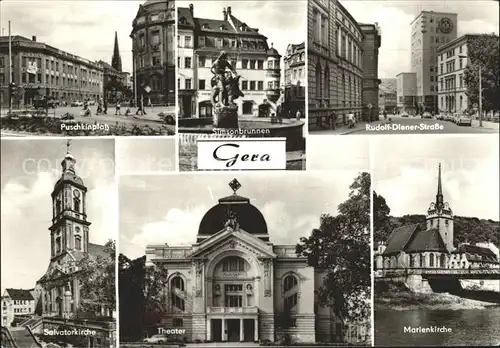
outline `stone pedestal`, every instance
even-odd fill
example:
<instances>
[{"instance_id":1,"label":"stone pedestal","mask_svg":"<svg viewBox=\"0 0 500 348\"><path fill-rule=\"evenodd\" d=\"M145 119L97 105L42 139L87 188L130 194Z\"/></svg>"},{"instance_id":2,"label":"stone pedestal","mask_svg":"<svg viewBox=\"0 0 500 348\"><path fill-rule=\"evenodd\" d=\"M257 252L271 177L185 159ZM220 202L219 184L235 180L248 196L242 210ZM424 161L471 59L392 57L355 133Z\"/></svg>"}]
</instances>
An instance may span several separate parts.
<instances>
[{"instance_id":1,"label":"stone pedestal","mask_svg":"<svg viewBox=\"0 0 500 348\"><path fill-rule=\"evenodd\" d=\"M213 110L214 114L214 128L234 129L238 129L238 105L231 105L229 106L215 106Z\"/></svg>"}]
</instances>

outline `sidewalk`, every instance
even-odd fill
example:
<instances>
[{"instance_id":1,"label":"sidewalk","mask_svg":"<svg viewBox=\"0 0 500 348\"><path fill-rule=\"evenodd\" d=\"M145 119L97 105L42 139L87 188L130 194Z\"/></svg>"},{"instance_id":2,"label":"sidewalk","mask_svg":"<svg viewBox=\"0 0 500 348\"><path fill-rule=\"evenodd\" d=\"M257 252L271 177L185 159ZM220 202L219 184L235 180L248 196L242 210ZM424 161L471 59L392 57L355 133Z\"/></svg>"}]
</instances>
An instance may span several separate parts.
<instances>
[{"instance_id":1,"label":"sidewalk","mask_svg":"<svg viewBox=\"0 0 500 348\"><path fill-rule=\"evenodd\" d=\"M485 129L489 129L498 130L500 129L500 123L493 122L489 121L484 121L483 119L482 123L483 127L481 128ZM478 128L480 128L479 125L479 120L472 120L472 124L471 127Z\"/></svg>"},{"instance_id":2,"label":"sidewalk","mask_svg":"<svg viewBox=\"0 0 500 348\"><path fill-rule=\"evenodd\" d=\"M325 129L317 131L311 132L309 133L312 135L345 135L363 131L367 130L366 129L366 125L368 124L373 125L389 123L391 121L384 121L378 120L380 121L375 121L369 122L361 121L356 123L355 128L348 128L348 126L337 127L337 128L333 130L331 129Z\"/></svg>"}]
</instances>

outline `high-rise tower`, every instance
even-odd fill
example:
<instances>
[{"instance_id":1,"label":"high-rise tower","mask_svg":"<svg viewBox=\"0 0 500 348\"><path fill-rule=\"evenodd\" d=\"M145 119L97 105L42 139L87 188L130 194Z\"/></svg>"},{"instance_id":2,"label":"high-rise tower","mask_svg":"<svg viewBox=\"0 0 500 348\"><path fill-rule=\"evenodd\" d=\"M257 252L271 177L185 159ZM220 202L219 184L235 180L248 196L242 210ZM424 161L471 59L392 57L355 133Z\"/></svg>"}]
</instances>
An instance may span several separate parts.
<instances>
[{"instance_id":1,"label":"high-rise tower","mask_svg":"<svg viewBox=\"0 0 500 348\"><path fill-rule=\"evenodd\" d=\"M118 71L118 72L122 72L122 65L121 58L119 50L117 34L116 30L115 33L114 49L112 59L112 67Z\"/></svg>"}]
</instances>

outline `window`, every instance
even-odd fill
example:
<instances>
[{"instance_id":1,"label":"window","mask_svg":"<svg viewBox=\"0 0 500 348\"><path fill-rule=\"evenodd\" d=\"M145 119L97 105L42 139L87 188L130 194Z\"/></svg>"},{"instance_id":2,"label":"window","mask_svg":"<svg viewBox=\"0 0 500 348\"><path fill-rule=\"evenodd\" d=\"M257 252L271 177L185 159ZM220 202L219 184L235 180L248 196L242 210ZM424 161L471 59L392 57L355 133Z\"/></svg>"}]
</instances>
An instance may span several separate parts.
<instances>
[{"instance_id":1,"label":"window","mask_svg":"<svg viewBox=\"0 0 500 348\"><path fill-rule=\"evenodd\" d=\"M81 236L77 235L79 236L75 236L75 250L82 250L81 247Z\"/></svg>"},{"instance_id":2,"label":"window","mask_svg":"<svg viewBox=\"0 0 500 348\"><path fill-rule=\"evenodd\" d=\"M56 254L61 252L61 237L58 237L57 236L55 245L56 249Z\"/></svg>"},{"instance_id":3,"label":"window","mask_svg":"<svg viewBox=\"0 0 500 348\"><path fill-rule=\"evenodd\" d=\"M199 88L200 90L204 90L206 88L205 83L207 81L203 80L199 80Z\"/></svg>"},{"instance_id":4,"label":"window","mask_svg":"<svg viewBox=\"0 0 500 348\"><path fill-rule=\"evenodd\" d=\"M285 311L289 311L293 309L297 304L298 300L298 295L299 294L295 293L294 294L285 298L284 302L284 307Z\"/></svg>"},{"instance_id":5,"label":"window","mask_svg":"<svg viewBox=\"0 0 500 348\"><path fill-rule=\"evenodd\" d=\"M192 44L191 36L185 36L185 40L184 38L185 43L185 47L190 48L191 48Z\"/></svg>"},{"instance_id":6,"label":"window","mask_svg":"<svg viewBox=\"0 0 500 348\"><path fill-rule=\"evenodd\" d=\"M59 215L61 212L61 201L58 199L56 202L56 215Z\"/></svg>"},{"instance_id":7,"label":"window","mask_svg":"<svg viewBox=\"0 0 500 348\"><path fill-rule=\"evenodd\" d=\"M258 60L257 63L257 68L262 70L264 66L264 61L262 60Z\"/></svg>"},{"instance_id":8,"label":"window","mask_svg":"<svg viewBox=\"0 0 500 348\"><path fill-rule=\"evenodd\" d=\"M242 81L242 90L248 90L248 81Z\"/></svg>"},{"instance_id":9,"label":"window","mask_svg":"<svg viewBox=\"0 0 500 348\"><path fill-rule=\"evenodd\" d=\"M430 267L434 267L434 254L430 254L429 265Z\"/></svg>"},{"instance_id":10,"label":"window","mask_svg":"<svg viewBox=\"0 0 500 348\"><path fill-rule=\"evenodd\" d=\"M198 59L199 63L199 67L205 67L206 60L205 57L199 57Z\"/></svg>"},{"instance_id":11,"label":"window","mask_svg":"<svg viewBox=\"0 0 500 348\"><path fill-rule=\"evenodd\" d=\"M319 62L318 62L316 66L316 70L315 75L316 73L316 98L321 98L322 87L321 86L321 66Z\"/></svg>"},{"instance_id":12,"label":"window","mask_svg":"<svg viewBox=\"0 0 500 348\"><path fill-rule=\"evenodd\" d=\"M73 210L77 212L80 212L80 201L79 199L75 197L73 200Z\"/></svg>"},{"instance_id":13,"label":"window","mask_svg":"<svg viewBox=\"0 0 500 348\"><path fill-rule=\"evenodd\" d=\"M144 34L140 34L139 37L139 45L140 47L144 47L145 45L145 36Z\"/></svg>"},{"instance_id":14,"label":"window","mask_svg":"<svg viewBox=\"0 0 500 348\"><path fill-rule=\"evenodd\" d=\"M314 42L319 43L320 43L320 36L319 32L320 20L320 15L317 10L313 10L313 38Z\"/></svg>"},{"instance_id":15,"label":"window","mask_svg":"<svg viewBox=\"0 0 500 348\"><path fill-rule=\"evenodd\" d=\"M324 76L324 98L329 98L329 94L330 88L329 90L330 80L330 76L328 65L325 69ZM301 74L301 69L299 74L300 76Z\"/></svg>"},{"instance_id":16,"label":"window","mask_svg":"<svg viewBox=\"0 0 500 348\"><path fill-rule=\"evenodd\" d=\"M222 267L223 272L234 271L241 271L239 272L245 271L245 269L244 260L239 257L228 257L224 259Z\"/></svg>"},{"instance_id":17,"label":"window","mask_svg":"<svg viewBox=\"0 0 500 348\"><path fill-rule=\"evenodd\" d=\"M263 91L263 88L264 82L262 81L258 81L258 87L257 89L261 91L262 89Z\"/></svg>"},{"instance_id":18,"label":"window","mask_svg":"<svg viewBox=\"0 0 500 348\"><path fill-rule=\"evenodd\" d=\"M248 59L243 59L242 62L242 69L247 69L248 67L248 61L249 63Z\"/></svg>"},{"instance_id":19,"label":"window","mask_svg":"<svg viewBox=\"0 0 500 348\"><path fill-rule=\"evenodd\" d=\"M191 57L185 57L184 64L184 68L191 68Z\"/></svg>"},{"instance_id":20,"label":"window","mask_svg":"<svg viewBox=\"0 0 500 348\"><path fill-rule=\"evenodd\" d=\"M181 318L174 318L173 321L173 327L183 327L183 319Z\"/></svg>"},{"instance_id":21,"label":"window","mask_svg":"<svg viewBox=\"0 0 500 348\"><path fill-rule=\"evenodd\" d=\"M206 43L205 38L206 37L202 36L198 38L199 40L199 46L201 47L205 47Z\"/></svg>"},{"instance_id":22,"label":"window","mask_svg":"<svg viewBox=\"0 0 500 348\"><path fill-rule=\"evenodd\" d=\"M159 56L153 56L152 58L152 62L153 66L156 66L161 65L161 61Z\"/></svg>"},{"instance_id":23,"label":"window","mask_svg":"<svg viewBox=\"0 0 500 348\"><path fill-rule=\"evenodd\" d=\"M284 288L285 292L291 289L296 286L297 286L297 282L298 284L296 277L292 275L288 275L284 280Z\"/></svg>"},{"instance_id":24,"label":"window","mask_svg":"<svg viewBox=\"0 0 500 348\"><path fill-rule=\"evenodd\" d=\"M192 87L191 82L193 81L190 79L186 79L185 82L185 89L191 89Z\"/></svg>"},{"instance_id":25,"label":"window","mask_svg":"<svg viewBox=\"0 0 500 348\"><path fill-rule=\"evenodd\" d=\"M250 90L255 90L256 85L256 81L250 81Z\"/></svg>"},{"instance_id":26,"label":"window","mask_svg":"<svg viewBox=\"0 0 500 348\"><path fill-rule=\"evenodd\" d=\"M255 69L256 65L256 61L254 60L250 60L250 69Z\"/></svg>"},{"instance_id":27,"label":"window","mask_svg":"<svg viewBox=\"0 0 500 348\"><path fill-rule=\"evenodd\" d=\"M245 115L251 115L253 112L253 102L249 101L244 101L242 106L244 116Z\"/></svg>"},{"instance_id":28,"label":"window","mask_svg":"<svg viewBox=\"0 0 500 348\"><path fill-rule=\"evenodd\" d=\"M225 298L225 307L242 307L242 296L240 295L226 295Z\"/></svg>"},{"instance_id":29,"label":"window","mask_svg":"<svg viewBox=\"0 0 500 348\"><path fill-rule=\"evenodd\" d=\"M155 46L160 44L160 32L157 30L151 32L151 43L154 47Z\"/></svg>"}]
</instances>

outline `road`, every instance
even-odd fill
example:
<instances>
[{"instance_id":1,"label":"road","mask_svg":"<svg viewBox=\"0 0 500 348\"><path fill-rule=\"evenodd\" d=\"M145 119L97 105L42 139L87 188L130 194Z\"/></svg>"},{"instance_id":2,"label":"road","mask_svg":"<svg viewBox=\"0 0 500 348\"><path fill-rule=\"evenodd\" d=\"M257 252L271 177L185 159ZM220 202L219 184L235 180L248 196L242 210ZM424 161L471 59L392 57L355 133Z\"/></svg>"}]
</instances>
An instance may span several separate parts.
<instances>
[{"instance_id":1,"label":"road","mask_svg":"<svg viewBox=\"0 0 500 348\"><path fill-rule=\"evenodd\" d=\"M106 115L95 115L96 106L91 106L91 117L83 117L83 107L68 107L60 107L53 109L49 109L49 115L50 117L54 116L59 118L68 112L74 116L74 121L84 123L88 123L92 124L96 123L101 124L107 124L111 126L115 126L117 122L121 125L131 129L134 126L143 126L147 125L153 128L159 127L162 123L159 117L155 116L160 112L165 112L171 114L175 114L175 107L158 107L146 108L146 116L139 118L135 118L135 108L131 108L132 115L126 116L124 115L126 108L121 108L121 115L115 115L115 108L108 108ZM175 125L164 125L172 131L175 132ZM6 116L6 114L2 113L2 117Z\"/></svg>"},{"instance_id":2,"label":"road","mask_svg":"<svg viewBox=\"0 0 500 348\"><path fill-rule=\"evenodd\" d=\"M488 122L485 121L482 128L478 127L477 122L473 121L473 125L471 127L467 126L459 126L450 121L446 121L433 119L423 119L419 116L412 116L405 118L403 118L398 115L388 115L388 119L386 122L382 117L381 121L368 124L359 124L355 127L358 128L349 134L361 135L362 134L454 134L477 133L499 133L498 124L495 126Z\"/></svg>"}]
</instances>

